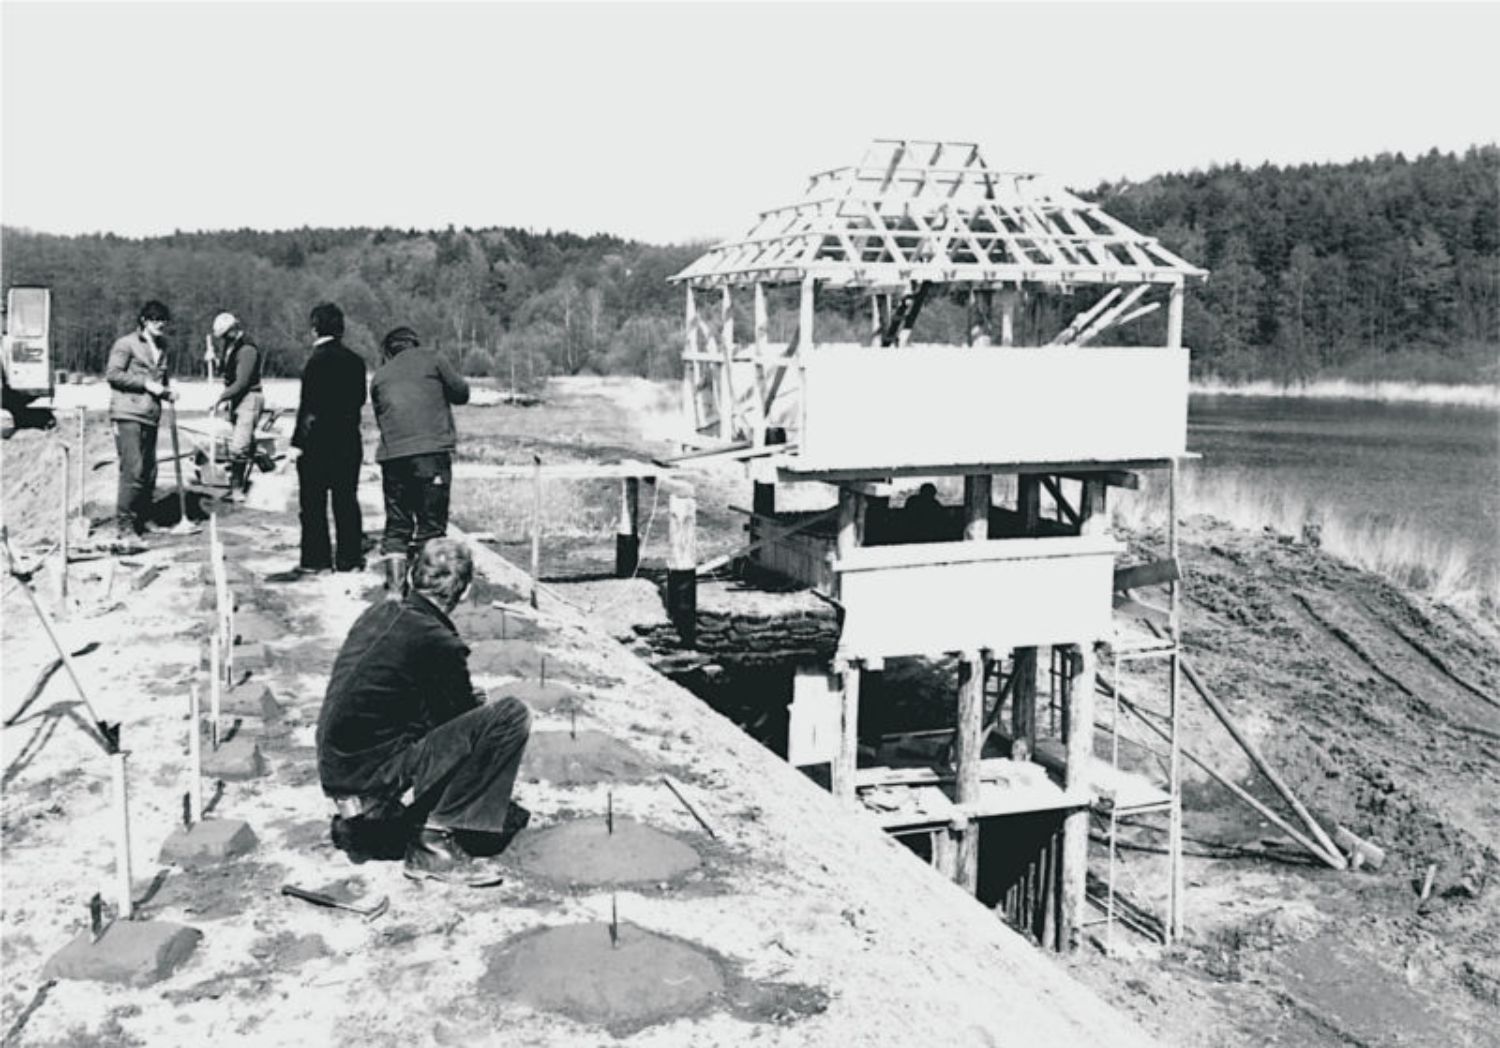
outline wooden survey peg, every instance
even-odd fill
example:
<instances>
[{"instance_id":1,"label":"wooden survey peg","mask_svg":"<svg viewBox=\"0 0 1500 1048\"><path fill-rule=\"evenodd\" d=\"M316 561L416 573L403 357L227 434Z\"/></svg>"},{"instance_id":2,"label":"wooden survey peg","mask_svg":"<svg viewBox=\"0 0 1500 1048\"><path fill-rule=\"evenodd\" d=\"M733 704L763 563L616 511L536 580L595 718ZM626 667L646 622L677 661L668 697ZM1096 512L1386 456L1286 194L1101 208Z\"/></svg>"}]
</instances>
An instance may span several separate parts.
<instances>
[{"instance_id":1,"label":"wooden survey peg","mask_svg":"<svg viewBox=\"0 0 1500 1048\"><path fill-rule=\"evenodd\" d=\"M611 919L609 929L612 948L618 948L619 941L618 918L617 894L612 893L611 912Z\"/></svg>"},{"instance_id":2,"label":"wooden survey peg","mask_svg":"<svg viewBox=\"0 0 1500 1048\"><path fill-rule=\"evenodd\" d=\"M607 833L612 836L613 830L613 810L612 791L607 792L607 813L606 817L607 827Z\"/></svg>"},{"instance_id":3,"label":"wooden survey peg","mask_svg":"<svg viewBox=\"0 0 1500 1048\"><path fill-rule=\"evenodd\" d=\"M100 893L96 892L91 897L88 904L91 942L97 943L104 931L102 897Z\"/></svg>"}]
</instances>

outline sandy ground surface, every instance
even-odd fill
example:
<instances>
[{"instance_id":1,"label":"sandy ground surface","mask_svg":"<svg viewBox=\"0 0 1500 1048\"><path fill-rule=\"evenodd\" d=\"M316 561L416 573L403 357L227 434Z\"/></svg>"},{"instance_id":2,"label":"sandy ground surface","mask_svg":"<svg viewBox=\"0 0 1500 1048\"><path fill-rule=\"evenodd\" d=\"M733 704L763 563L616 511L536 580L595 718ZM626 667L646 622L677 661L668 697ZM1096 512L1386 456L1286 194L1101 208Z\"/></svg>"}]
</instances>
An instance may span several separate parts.
<instances>
[{"instance_id":1,"label":"sandy ground surface","mask_svg":"<svg viewBox=\"0 0 1500 1048\"><path fill-rule=\"evenodd\" d=\"M183 870L158 861L189 785L187 699L211 613L201 608L203 536L158 537L144 554L74 563L65 610L47 568L36 579L70 649L97 643L77 664L100 715L122 721L130 768L132 861L139 918L183 922L204 932L195 954L167 980L145 989L40 979L44 961L87 925L86 900L114 883L109 763L78 721L88 719L65 675L55 675L31 702L27 694L52 654L20 593L8 591L4 605L3 730L3 964L0 1016L8 1045L789 1044L1015 1043L1131 1045L1153 1043L1128 1020L896 845L561 604L544 597L535 642L548 659L550 681L567 683L582 705L536 712L536 732L598 731L616 747L601 757L633 772L607 782L557 783L524 768L517 794L535 815L525 837L614 813L693 848L701 861L659 881L605 888L531 870L504 856L505 884L481 892L406 881L397 862L352 864L327 841L329 808L316 783L312 734L329 664L347 627L372 596L373 574L329 576L283 584L268 579L295 561L296 528L290 515L239 510L221 516L242 602L283 625L256 680L269 684L286 713L278 723L240 722L241 737L257 737L268 774L209 791L212 815L247 820L260 840L254 852L213 869ZM5 445L5 518L23 549L43 549L55 538L56 444L71 428L45 434L22 432ZM675 1005L678 980L631 983L625 995L557 996L620 956L636 978L651 962L709 989L708 997ZM108 515L114 483L108 432L94 424L86 453L89 516ZM311 907L278 894L286 882L391 907L378 921ZM507 597L524 582L515 568L484 552L485 597ZM620 1016L652 994L671 1006L643 1022ZM537 956L544 978L521 984L516 958ZM499 694L518 682L493 672L478 681ZM669 773L711 831L661 782ZM495 624L469 611L475 642ZM614 913L622 933L616 949L604 935Z\"/></svg>"},{"instance_id":2,"label":"sandy ground surface","mask_svg":"<svg viewBox=\"0 0 1500 1048\"><path fill-rule=\"evenodd\" d=\"M1500 653L1494 628L1400 591L1303 543L1190 517L1185 532L1187 655L1325 827L1339 823L1386 848L1385 866L1340 874L1315 864L1222 788L1188 768L1186 938L1168 950L1117 927L1107 956L1096 939L1064 963L1073 976L1168 1045L1500 1045L1500 894L1494 889L1500 822ZM997 920L868 830L697 703L648 672L558 604L542 643L590 692L589 723L683 777L722 830L714 843L666 791L642 782L615 788L617 809L702 849L704 880L618 894L622 914L637 924L708 947L749 980L776 984L782 1021L757 1022L732 998L712 1014L632 1034L638 1043L906 1043L1057 1043L1126 1043L1132 1035L1039 954L1022 952ZM541 925L607 919L609 897L517 875L483 900L410 886L382 863L351 867L326 847L326 818L310 768L311 726L328 661L369 580L303 583L281 600L290 625L269 678L290 709L290 732L266 746L272 777L226 788L221 811L250 819L263 845L225 875L197 879L173 870L146 913L191 922L208 932L197 956L169 982L147 992L59 984L29 1017L22 1043L441 1043L500 1021L516 1043L603 1043L609 1034L452 990L494 984L484 950ZM39 964L83 923L83 900L109 883L108 770L72 721L72 693L59 675L21 723L4 730L5 988L0 1019L8 1028L36 998ZM114 587L127 606L73 626L103 647L81 660L115 715L136 720L136 767L138 873L149 875L183 787L183 708L202 623L192 554L162 548L119 570ZM586 380L562 388L546 407L461 412L466 457L488 462L575 461L660 450L670 427L657 386ZM548 494L544 575L604 569L612 559L610 493ZM5 518L28 544L46 544L55 526L51 438L24 432L6 445ZM530 503L527 488L495 484L455 492L459 521L494 533L506 555L523 564ZM1185 746L1284 812L1206 707L1185 691ZM704 556L734 547L744 520L723 508L750 498L742 476L696 476ZM392 914L373 927L296 906L273 895L283 880L392 898ZM8 717L46 658L17 594L5 606L5 712ZM522 784L538 828L604 812L606 787ZM1160 902L1160 834L1144 828L1127 835L1120 890L1148 908ZM255 572L290 564L295 534L288 519L245 513L232 525L264 555L245 561ZM1162 682L1145 674L1125 680L1126 694L1159 706ZM95 509L112 502L113 469L89 472ZM1080 1019L1052 1038L1037 1023L1061 1006ZM1161 534L1126 535L1140 560L1162 548ZM645 557L661 556L665 519L646 535ZM1149 771L1154 758L1127 740L1125 760ZM138 594L128 583L159 563L167 570ZM90 457L108 457L108 436L94 426ZM1418 892L1428 866L1436 865L1431 898L1419 905ZM103 578L74 587L93 606ZM370 990L396 1007L371 1015ZM547 714L538 728L566 729L562 714ZM520 585L513 569L494 563L493 576Z\"/></svg>"}]
</instances>

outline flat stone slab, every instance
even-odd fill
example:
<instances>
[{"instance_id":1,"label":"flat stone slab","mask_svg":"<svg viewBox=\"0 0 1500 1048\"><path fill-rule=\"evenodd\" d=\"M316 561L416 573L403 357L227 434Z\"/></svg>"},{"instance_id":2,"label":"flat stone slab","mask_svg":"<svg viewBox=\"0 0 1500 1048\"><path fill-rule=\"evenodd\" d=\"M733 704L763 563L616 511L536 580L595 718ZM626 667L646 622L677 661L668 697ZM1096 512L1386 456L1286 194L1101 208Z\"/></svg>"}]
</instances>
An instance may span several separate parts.
<instances>
[{"instance_id":1,"label":"flat stone slab","mask_svg":"<svg viewBox=\"0 0 1500 1048\"><path fill-rule=\"evenodd\" d=\"M480 992L499 1000L520 1002L538 1010L559 1013L579 1021L598 1024L619 1036L706 1010L725 994L725 979L716 960L707 952L688 943L658 935L624 922L613 933L607 921L548 928L519 937L490 950L486 972L478 981Z\"/></svg>"},{"instance_id":2,"label":"flat stone slab","mask_svg":"<svg viewBox=\"0 0 1500 1048\"><path fill-rule=\"evenodd\" d=\"M521 778L528 781L544 781L559 785L586 785L602 783L646 781L654 777L658 767L632 747L607 733L595 730L533 732L527 745L520 771Z\"/></svg>"},{"instance_id":3,"label":"flat stone slab","mask_svg":"<svg viewBox=\"0 0 1500 1048\"><path fill-rule=\"evenodd\" d=\"M461 636L470 643L480 640L494 639L525 640L534 639L542 634L542 630L530 619L487 605L466 604L460 605L450 617Z\"/></svg>"},{"instance_id":4,"label":"flat stone slab","mask_svg":"<svg viewBox=\"0 0 1500 1048\"><path fill-rule=\"evenodd\" d=\"M99 981L137 986L149 985L169 976L194 950L203 933L193 928L165 921L116 921L105 930L98 942L91 942L90 931L83 931L46 962L42 975L43 979L66 979Z\"/></svg>"},{"instance_id":5,"label":"flat stone slab","mask_svg":"<svg viewBox=\"0 0 1500 1048\"><path fill-rule=\"evenodd\" d=\"M258 841L249 824L239 819L203 819L190 828L177 827L164 843L160 855L160 862L173 863L184 868L193 868L219 863L247 853L254 849Z\"/></svg>"},{"instance_id":6,"label":"flat stone slab","mask_svg":"<svg viewBox=\"0 0 1500 1048\"><path fill-rule=\"evenodd\" d=\"M524 679L510 682L492 689L497 697L513 697L523 702L534 711L546 713L557 711L564 713L584 710L585 701L582 695L571 687L549 681L544 684L537 680Z\"/></svg>"},{"instance_id":7,"label":"flat stone slab","mask_svg":"<svg viewBox=\"0 0 1500 1048\"><path fill-rule=\"evenodd\" d=\"M252 680L241 683L224 691L221 695L220 707L223 714L238 717L252 717L267 721L279 720L285 712L267 683Z\"/></svg>"},{"instance_id":8,"label":"flat stone slab","mask_svg":"<svg viewBox=\"0 0 1500 1048\"><path fill-rule=\"evenodd\" d=\"M205 777L232 781L253 779L262 776L265 772L264 760L255 741L242 735L238 735L223 743L216 750L205 746L202 752L202 772Z\"/></svg>"},{"instance_id":9,"label":"flat stone slab","mask_svg":"<svg viewBox=\"0 0 1500 1048\"><path fill-rule=\"evenodd\" d=\"M518 839L512 858L521 868L557 883L591 886L654 883L672 880L700 867L702 861L695 849L670 835L617 814L611 833L606 818L590 818L566 822Z\"/></svg>"},{"instance_id":10,"label":"flat stone slab","mask_svg":"<svg viewBox=\"0 0 1500 1048\"><path fill-rule=\"evenodd\" d=\"M532 642L520 640L502 640L488 639L469 642L470 652L468 665L471 675L496 675L526 677L540 677L543 655Z\"/></svg>"},{"instance_id":11,"label":"flat stone slab","mask_svg":"<svg viewBox=\"0 0 1500 1048\"><path fill-rule=\"evenodd\" d=\"M259 611L245 610L236 613L233 618L233 627L237 645L242 645L282 639L288 635L290 629L285 622Z\"/></svg>"}]
</instances>

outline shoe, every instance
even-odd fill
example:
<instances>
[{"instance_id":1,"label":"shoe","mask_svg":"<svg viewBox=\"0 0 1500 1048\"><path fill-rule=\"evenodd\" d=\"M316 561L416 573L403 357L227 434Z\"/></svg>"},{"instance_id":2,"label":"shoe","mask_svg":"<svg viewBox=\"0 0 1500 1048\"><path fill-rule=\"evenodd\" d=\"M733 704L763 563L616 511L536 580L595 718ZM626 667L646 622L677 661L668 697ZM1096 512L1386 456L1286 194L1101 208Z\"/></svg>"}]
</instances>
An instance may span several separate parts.
<instances>
[{"instance_id":1,"label":"shoe","mask_svg":"<svg viewBox=\"0 0 1500 1048\"><path fill-rule=\"evenodd\" d=\"M512 800L508 807L502 830L498 832L463 830L452 831L457 842L464 851L475 857L489 858L499 855L509 846L516 835L528 825L531 818L530 810Z\"/></svg>"},{"instance_id":2,"label":"shoe","mask_svg":"<svg viewBox=\"0 0 1500 1048\"><path fill-rule=\"evenodd\" d=\"M365 570L366 566L366 562L361 558L359 561L345 565L335 565L334 572L345 573Z\"/></svg>"},{"instance_id":3,"label":"shoe","mask_svg":"<svg viewBox=\"0 0 1500 1048\"><path fill-rule=\"evenodd\" d=\"M384 558L385 564L385 578L386 600L399 601L405 597L407 568L407 558L399 554L392 554Z\"/></svg>"},{"instance_id":4,"label":"shoe","mask_svg":"<svg viewBox=\"0 0 1500 1048\"><path fill-rule=\"evenodd\" d=\"M423 827L407 845L403 872L406 877L415 880L433 880L465 887L486 887L500 884L504 878L495 867L473 857L462 848L451 831L436 827Z\"/></svg>"}]
</instances>

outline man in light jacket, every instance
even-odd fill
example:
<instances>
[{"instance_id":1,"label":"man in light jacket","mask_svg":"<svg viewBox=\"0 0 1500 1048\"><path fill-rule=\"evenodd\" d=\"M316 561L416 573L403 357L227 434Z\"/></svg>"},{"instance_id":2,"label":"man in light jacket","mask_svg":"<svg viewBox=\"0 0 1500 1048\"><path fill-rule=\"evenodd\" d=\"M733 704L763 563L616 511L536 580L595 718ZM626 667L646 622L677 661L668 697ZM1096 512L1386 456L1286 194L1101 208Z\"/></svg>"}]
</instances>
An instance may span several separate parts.
<instances>
[{"instance_id":1,"label":"man in light jacket","mask_svg":"<svg viewBox=\"0 0 1500 1048\"><path fill-rule=\"evenodd\" d=\"M139 537L148 530L153 505L157 470L157 437L162 401L176 399L167 386L167 361L163 341L170 314L165 304L151 299L138 312L137 330L116 340L108 356L106 379L111 389L110 418L114 426L119 467L117 495L117 546L134 548L139 546Z\"/></svg>"},{"instance_id":2,"label":"man in light jacket","mask_svg":"<svg viewBox=\"0 0 1500 1048\"><path fill-rule=\"evenodd\" d=\"M418 336L410 327L397 327L386 335L382 343L384 362L372 377L370 394L380 435L376 458L381 465L386 518L381 550L385 562L387 599L398 600L402 598L407 564L428 540L446 535L452 476L451 456L456 446L456 432L450 405L467 403L471 394L468 383L445 359L421 346Z\"/></svg>"},{"instance_id":3,"label":"man in light jacket","mask_svg":"<svg viewBox=\"0 0 1500 1048\"><path fill-rule=\"evenodd\" d=\"M261 381L262 353L248 338L241 324L233 314L221 311L212 322L212 335L222 348L224 388L211 410L227 405L233 428L230 444L230 467L228 499L235 502L244 502L254 448L254 435L264 408L264 395Z\"/></svg>"}]
</instances>

